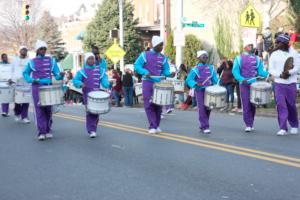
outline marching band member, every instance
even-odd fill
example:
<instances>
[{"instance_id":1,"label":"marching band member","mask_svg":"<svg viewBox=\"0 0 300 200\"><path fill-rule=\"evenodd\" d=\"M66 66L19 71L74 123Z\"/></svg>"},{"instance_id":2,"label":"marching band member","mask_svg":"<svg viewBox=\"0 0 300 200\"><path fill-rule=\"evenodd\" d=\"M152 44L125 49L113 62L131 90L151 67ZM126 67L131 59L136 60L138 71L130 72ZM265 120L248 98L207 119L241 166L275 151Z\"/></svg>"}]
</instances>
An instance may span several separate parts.
<instances>
[{"instance_id":1,"label":"marching band member","mask_svg":"<svg viewBox=\"0 0 300 200\"><path fill-rule=\"evenodd\" d=\"M22 46L19 49L20 56L15 58L15 59L12 64L12 81L16 83L17 85L26 86L26 84L22 74L26 64L28 63L29 59L27 56L28 47ZM15 103L14 114L15 112L15 120L18 121L22 120L25 123L30 123L28 116L29 103L27 103L19 104Z\"/></svg>"},{"instance_id":2,"label":"marching band member","mask_svg":"<svg viewBox=\"0 0 300 200\"><path fill-rule=\"evenodd\" d=\"M73 78L73 83L76 88L82 88L83 94L83 104L87 106L87 101L88 93L94 91L99 91L100 89L100 84L106 89L110 88L110 84L107 77L105 68L102 68L95 64L95 56L94 54L89 52L85 54L85 59L84 57L85 63L83 69L77 72L77 73L74 79ZM97 125L99 120L99 115L97 114L93 114L87 111L86 114L86 128L90 137L90 138L94 138L98 135L96 133L97 129Z\"/></svg>"},{"instance_id":3,"label":"marching band member","mask_svg":"<svg viewBox=\"0 0 300 200\"><path fill-rule=\"evenodd\" d=\"M3 103L1 104L2 110L2 115L3 117L7 117L9 116L8 112L9 114L9 103ZM1 53L1 58L2 62L1 60L0 64L9 64L8 59L8 58L7 54L3 53L2 55ZM12 69L8 69L11 71L9 72L10 74ZM11 79L9 79L9 82L11 82Z\"/></svg>"},{"instance_id":4,"label":"marching band member","mask_svg":"<svg viewBox=\"0 0 300 200\"><path fill-rule=\"evenodd\" d=\"M167 77L171 75L170 71L170 67L168 62L168 58L161 53L163 49L163 42L164 42L162 38L158 36L152 36L152 43L153 49L142 53L140 55L134 64L135 71L139 74L143 76L143 80L142 85L143 89L144 107L148 120L149 124L149 134L153 134L162 132L159 127L161 119L162 106L156 105L151 102L151 98L153 94L153 87L154 83L160 82L162 78L154 77L156 78L150 76L165 76Z\"/></svg>"},{"instance_id":5,"label":"marching band member","mask_svg":"<svg viewBox=\"0 0 300 200\"><path fill-rule=\"evenodd\" d=\"M258 57L253 54L253 50L254 50L252 41L244 40L244 51L241 55L236 57L234 62L233 71L232 71L235 78L240 84L240 91L242 103L243 113L243 120L246 125L245 132L250 132L254 130L253 126L256 109L255 105L250 102L250 85L256 81L257 76L263 77L267 77L269 73L264 70L263 62Z\"/></svg>"},{"instance_id":6,"label":"marching band member","mask_svg":"<svg viewBox=\"0 0 300 200\"><path fill-rule=\"evenodd\" d=\"M277 108L278 116L278 121L280 129L276 134L280 136L287 135L288 130L287 121L288 121L291 127L290 134L298 134L298 129L299 125L298 118L298 114L296 105L297 93L297 85L296 87L297 79L297 74L300 69L300 61L299 54L291 47L289 47L289 35L281 34L276 39L276 45L275 49L271 55L269 62L269 72L274 78L274 82L275 96Z\"/></svg>"},{"instance_id":7,"label":"marching band member","mask_svg":"<svg viewBox=\"0 0 300 200\"><path fill-rule=\"evenodd\" d=\"M207 87L213 84L217 84L219 80L216 72L213 65L211 65L207 64L208 58L208 54L206 51L202 50L197 52L197 57L199 61L198 65L191 70L187 78L186 82L190 88L194 88L195 89L195 93L197 100L198 112L199 116L200 128L204 134L210 134L209 123L209 119L211 111L211 110L204 105L205 89Z\"/></svg>"},{"instance_id":8,"label":"marching band member","mask_svg":"<svg viewBox=\"0 0 300 200\"><path fill-rule=\"evenodd\" d=\"M50 139L54 136L50 133L52 124L52 106L41 106L39 103L39 87L45 85L52 85L52 78L51 74L53 74L56 80L62 80L64 76L64 72L60 72L59 68L56 63L55 59L45 55L47 50L47 46L46 42L38 40L35 45L36 55L35 59L30 59L25 68L23 72L23 76L28 83L32 84L32 92L33 100L35 111L36 122L38 130L38 140Z\"/></svg>"}]
</instances>

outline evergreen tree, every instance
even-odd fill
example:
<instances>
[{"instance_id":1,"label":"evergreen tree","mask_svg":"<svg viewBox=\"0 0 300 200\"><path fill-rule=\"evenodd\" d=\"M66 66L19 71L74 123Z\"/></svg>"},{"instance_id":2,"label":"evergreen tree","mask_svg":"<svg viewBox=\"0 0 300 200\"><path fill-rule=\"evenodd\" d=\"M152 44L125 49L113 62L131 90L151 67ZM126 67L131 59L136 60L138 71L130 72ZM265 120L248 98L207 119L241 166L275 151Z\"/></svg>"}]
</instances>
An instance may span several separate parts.
<instances>
[{"instance_id":1,"label":"evergreen tree","mask_svg":"<svg viewBox=\"0 0 300 200\"><path fill-rule=\"evenodd\" d=\"M37 26L36 39L44 40L47 43L48 47L47 52L49 53L57 59L63 59L67 54L67 52L65 52L64 43L62 40L61 32L58 30L58 26L54 19L48 11L44 11L44 12L40 20L38 21Z\"/></svg>"},{"instance_id":2,"label":"evergreen tree","mask_svg":"<svg viewBox=\"0 0 300 200\"><path fill-rule=\"evenodd\" d=\"M94 45L98 47L103 54L113 43L113 39L112 41L109 37L109 31L115 28L119 28L119 11L118 0L104 0L102 4L97 8L96 15L92 21L87 27L87 31L84 38L84 45L86 50L88 50ZM142 49L140 37L136 31L135 27L138 23L138 21L134 19L134 15L133 14L134 8L130 2L126 1L124 3L123 19L124 25L124 49L126 52L125 59L124 57L125 63L133 63Z\"/></svg>"},{"instance_id":3,"label":"evergreen tree","mask_svg":"<svg viewBox=\"0 0 300 200\"><path fill-rule=\"evenodd\" d=\"M176 52L176 48L174 46L174 41L173 43L174 38L173 33L168 36L166 45L165 49L165 53L169 58L170 59L173 61L175 60Z\"/></svg>"},{"instance_id":4,"label":"evergreen tree","mask_svg":"<svg viewBox=\"0 0 300 200\"><path fill-rule=\"evenodd\" d=\"M183 50L184 58L183 57L184 63L187 67L191 67L195 66L198 62L197 55L197 51L201 50L202 48L202 44L200 40L194 35L190 34L189 34L185 36L185 46Z\"/></svg>"}]
</instances>

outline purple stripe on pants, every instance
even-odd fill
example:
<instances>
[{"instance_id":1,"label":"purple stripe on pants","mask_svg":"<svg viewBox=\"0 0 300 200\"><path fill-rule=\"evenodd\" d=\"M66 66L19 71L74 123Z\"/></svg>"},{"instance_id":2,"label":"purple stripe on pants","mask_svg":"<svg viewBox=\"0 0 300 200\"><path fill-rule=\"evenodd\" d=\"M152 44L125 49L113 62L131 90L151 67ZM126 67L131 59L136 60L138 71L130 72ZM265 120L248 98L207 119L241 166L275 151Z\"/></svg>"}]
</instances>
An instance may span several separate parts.
<instances>
[{"instance_id":1,"label":"purple stripe on pants","mask_svg":"<svg viewBox=\"0 0 300 200\"><path fill-rule=\"evenodd\" d=\"M1 104L2 108L2 112L4 113L7 113L8 115L9 109L9 103L3 103Z\"/></svg>"},{"instance_id":2,"label":"purple stripe on pants","mask_svg":"<svg viewBox=\"0 0 300 200\"><path fill-rule=\"evenodd\" d=\"M25 103L21 104L15 104L15 106L14 111L16 116L22 115L21 116L22 119L28 118L28 115L29 103Z\"/></svg>"},{"instance_id":3,"label":"purple stripe on pants","mask_svg":"<svg viewBox=\"0 0 300 200\"><path fill-rule=\"evenodd\" d=\"M274 83L275 89L275 96L277 108L278 116L278 121L280 129L288 131L287 122L288 121L292 128L298 128L299 124L298 119L298 114L296 105L297 93L297 88L296 83L288 84L286 84Z\"/></svg>"},{"instance_id":4,"label":"purple stripe on pants","mask_svg":"<svg viewBox=\"0 0 300 200\"><path fill-rule=\"evenodd\" d=\"M209 129L209 119L211 111L211 110L207 108L204 104L205 90L195 90L196 97L197 101L198 111L200 125L200 129L202 130Z\"/></svg>"},{"instance_id":5,"label":"purple stripe on pants","mask_svg":"<svg viewBox=\"0 0 300 200\"><path fill-rule=\"evenodd\" d=\"M256 107L250 101L250 85L248 84L240 84L240 91L242 104L243 112L243 119L246 125L246 127L253 127L254 119L256 111Z\"/></svg>"},{"instance_id":6,"label":"purple stripe on pants","mask_svg":"<svg viewBox=\"0 0 300 200\"><path fill-rule=\"evenodd\" d=\"M143 82L143 89L144 107L148 119L149 125L149 129L155 129L159 127L160 123L162 110L162 106L161 106L151 103L151 98L153 94L153 88L154 82L145 80Z\"/></svg>"},{"instance_id":7,"label":"purple stripe on pants","mask_svg":"<svg viewBox=\"0 0 300 200\"><path fill-rule=\"evenodd\" d=\"M52 106L40 106L39 103L39 85L32 85L32 92L33 100L35 111L36 122L38 130L38 135L40 135L45 134L50 132L52 123Z\"/></svg>"}]
</instances>

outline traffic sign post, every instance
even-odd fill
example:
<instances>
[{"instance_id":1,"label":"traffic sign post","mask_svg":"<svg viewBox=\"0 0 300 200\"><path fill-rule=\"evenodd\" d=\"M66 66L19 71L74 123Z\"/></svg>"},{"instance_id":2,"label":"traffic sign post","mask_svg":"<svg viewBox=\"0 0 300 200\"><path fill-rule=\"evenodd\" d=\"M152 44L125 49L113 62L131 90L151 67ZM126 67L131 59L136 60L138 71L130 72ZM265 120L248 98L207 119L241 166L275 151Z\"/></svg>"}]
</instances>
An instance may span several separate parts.
<instances>
[{"instance_id":1,"label":"traffic sign post","mask_svg":"<svg viewBox=\"0 0 300 200\"><path fill-rule=\"evenodd\" d=\"M118 45L116 41L115 41L113 45L105 52L105 55L115 64L116 64L125 56L126 52Z\"/></svg>"},{"instance_id":2,"label":"traffic sign post","mask_svg":"<svg viewBox=\"0 0 300 200\"><path fill-rule=\"evenodd\" d=\"M259 28L261 24L260 14L257 11L253 6L249 4L243 11L240 16L240 25L244 27L255 28Z\"/></svg>"}]
</instances>

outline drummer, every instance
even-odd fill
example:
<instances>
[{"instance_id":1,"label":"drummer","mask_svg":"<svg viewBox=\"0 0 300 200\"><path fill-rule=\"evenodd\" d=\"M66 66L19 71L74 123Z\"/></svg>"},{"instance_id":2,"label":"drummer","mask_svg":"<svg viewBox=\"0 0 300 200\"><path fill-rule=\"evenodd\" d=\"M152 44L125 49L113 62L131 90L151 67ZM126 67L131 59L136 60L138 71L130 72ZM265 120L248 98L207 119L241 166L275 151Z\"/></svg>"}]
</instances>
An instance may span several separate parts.
<instances>
[{"instance_id":1,"label":"drummer","mask_svg":"<svg viewBox=\"0 0 300 200\"><path fill-rule=\"evenodd\" d=\"M199 61L198 65L193 68L190 72L187 78L186 82L190 88L194 88L195 89L195 93L197 100L198 112L199 116L200 128L203 134L209 134L211 133L209 125L209 119L211 110L204 105L205 89L207 87L212 85L213 84L217 84L219 80L216 72L213 65L211 65L207 64L208 59L208 55L207 51L202 50L197 52L197 57Z\"/></svg>"},{"instance_id":2,"label":"drummer","mask_svg":"<svg viewBox=\"0 0 300 200\"><path fill-rule=\"evenodd\" d=\"M300 63L299 54L291 47L289 47L289 40L290 40L288 35L280 34L276 39L276 44L275 51L271 55L269 62L269 71L273 78L274 77L275 96L277 108L278 116L278 121L280 129L277 133L277 135L282 136L288 134L288 128L287 123L288 121L291 127L290 132L292 134L298 134L298 129L299 125L298 118L298 114L296 105L297 93L297 74L300 69ZM288 63L288 58L292 58L294 60L289 64L293 65L293 69L285 69L285 67Z\"/></svg>"},{"instance_id":3,"label":"drummer","mask_svg":"<svg viewBox=\"0 0 300 200\"><path fill-rule=\"evenodd\" d=\"M168 62L168 58L162 54L163 46L164 42L162 38L158 36L152 36L152 45L153 49L142 53L140 55L134 64L134 67L137 74L143 76L142 80L142 86L144 102L144 108L148 119L149 125L149 133L154 134L162 132L160 128L161 115L162 111L162 106L151 103L151 98L153 94L153 87L154 83L157 83L161 81L161 78L155 77L150 76L167 76L165 77L171 76L169 63Z\"/></svg>"},{"instance_id":4,"label":"drummer","mask_svg":"<svg viewBox=\"0 0 300 200\"><path fill-rule=\"evenodd\" d=\"M62 80L64 76L64 72L60 72L59 68L54 58L45 55L47 50L47 45L45 41L38 40L35 46L36 54L36 58L30 59L25 68L23 72L23 76L28 83L32 84L32 92L33 100L35 111L35 115L38 132L38 139L40 140L49 139L53 137L53 133L50 133L52 124L52 106L39 106L39 87L43 85L52 85L52 80L51 73L54 75L56 80Z\"/></svg>"},{"instance_id":5,"label":"drummer","mask_svg":"<svg viewBox=\"0 0 300 200\"><path fill-rule=\"evenodd\" d=\"M16 83L18 85L16 86L21 86L25 87L28 86L23 77L22 73L25 67L25 66L29 60L29 59L27 56L28 48L25 46L21 46L19 49L20 56L16 57L13 62L12 65L12 82ZM30 123L28 116L29 103L17 104L15 102L14 114L15 112L15 121L21 121L24 123Z\"/></svg>"},{"instance_id":6,"label":"drummer","mask_svg":"<svg viewBox=\"0 0 300 200\"><path fill-rule=\"evenodd\" d=\"M2 116L4 117L8 117L9 115L9 103L2 103L1 108L2 106ZM8 59L8 58L7 54L3 53L2 55L1 53L1 58L2 62L1 60L0 64L9 64Z\"/></svg>"},{"instance_id":7,"label":"drummer","mask_svg":"<svg viewBox=\"0 0 300 200\"><path fill-rule=\"evenodd\" d=\"M232 71L235 78L240 84L240 90L242 103L243 113L243 119L246 126L245 132L250 132L254 131L253 125L255 116L256 108L250 101L250 85L256 81L256 76L263 77L267 77L269 72L265 72L263 62L259 58L259 57L254 55L253 41L249 40L244 40L244 52L240 55L236 57L234 63Z\"/></svg>"},{"instance_id":8,"label":"drummer","mask_svg":"<svg viewBox=\"0 0 300 200\"><path fill-rule=\"evenodd\" d=\"M76 88L82 88L83 94L83 104L87 106L87 101L88 93L94 91L99 91L100 89L100 84L106 89L110 88L111 87L107 77L105 68L102 68L95 64L95 55L90 52L85 54L84 61L85 63L83 69L77 72L77 73L74 79L73 78L73 83ZM97 114L93 114L86 111L86 128L90 138L94 138L97 136L96 132L99 119L99 115Z\"/></svg>"}]
</instances>

